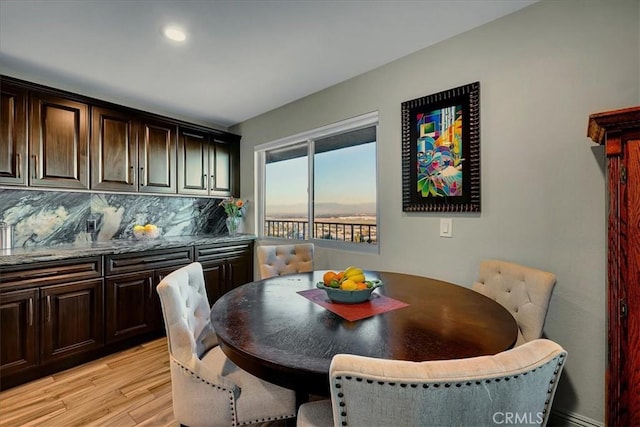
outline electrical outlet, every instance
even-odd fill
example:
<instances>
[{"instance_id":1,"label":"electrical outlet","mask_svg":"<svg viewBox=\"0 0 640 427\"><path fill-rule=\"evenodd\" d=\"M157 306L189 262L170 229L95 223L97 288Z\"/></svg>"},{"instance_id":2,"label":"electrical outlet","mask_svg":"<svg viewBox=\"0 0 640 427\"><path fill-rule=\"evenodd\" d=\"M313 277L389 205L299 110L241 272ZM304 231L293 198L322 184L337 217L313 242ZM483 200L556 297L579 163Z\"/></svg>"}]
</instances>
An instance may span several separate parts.
<instances>
[{"instance_id":1,"label":"electrical outlet","mask_svg":"<svg viewBox=\"0 0 640 427\"><path fill-rule=\"evenodd\" d=\"M95 219L87 219L86 222L86 232L90 234L95 234L97 231L97 220Z\"/></svg>"}]
</instances>

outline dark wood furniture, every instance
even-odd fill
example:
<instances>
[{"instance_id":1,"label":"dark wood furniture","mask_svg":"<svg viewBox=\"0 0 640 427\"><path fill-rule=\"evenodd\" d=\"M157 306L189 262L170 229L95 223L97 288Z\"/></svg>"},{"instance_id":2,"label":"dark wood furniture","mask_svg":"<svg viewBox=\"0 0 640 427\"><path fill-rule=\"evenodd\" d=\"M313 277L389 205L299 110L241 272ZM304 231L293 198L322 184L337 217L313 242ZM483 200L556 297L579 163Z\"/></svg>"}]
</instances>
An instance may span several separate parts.
<instances>
[{"instance_id":1,"label":"dark wood furniture","mask_svg":"<svg viewBox=\"0 0 640 427\"><path fill-rule=\"evenodd\" d=\"M58 369L69 367L68 360L84 360L83 356L96 357L95 351L104 346L102 257L85 258L20 265L10 269L1 269L0 308L1 317L0 372L2 389L37 377L39 372L54 367Z\"/></svg>"},{"instance_id":2,"label":"dark wood furniture","mask_svg":"<svg viewBox=\"0 0 640 427\"><path fill-rule=\"evenodd\" d=\"M226 132L110 103L100 100L0 75L1 108L0 113L0 185L12 185L102 191L132 192L158 194L177 194L220 197L239 196L239 183L240 171L239 146L240 136ZM179 148L177 135L181 135Z\"/></svg>"},{"instance_id":3,"label":"dark wood furniture","mask_svg":"<svg viewBox=\"0 0 640 427\"><path fill-rule=\"evenodd\" d=\"M119 341L140 335L162 331L164 329L159 298L155 289L168 270L172 271L193 261L193 247L188 247L173 249L140 252L142 253L109 255L105 257L106 339L108 343Z\"/></svg>"},{"instance_id":4,"label":"dark wood furniture","mask_svg":"<svg viewBox=\"0 0 640 427\"><path fill-rule=\"evenodd\" d=\"M27 182L28 160L27 151L27 116L28 94L24 88L3 82L0 88L0 184L20 185L24 186Z\"/></svg>"},{"instance_id":5,"label":"dark wood furniture","mask_svg":"<svg viewBox=\"0 0 640 427\"><path fill-rule=\"evenodd\" d=\"M132 252L0 266L0 388L5 389L144 342L165 334L159 297L155 288L162 278L176 269L193 261L195 255L203 264L208 272L205 279L211 303L228 291L253 279L253 239Z\"/></svg>"},{"instance_id":6,"label":"dark wood furniture","mask_svg":"<svg viewBox=\"0 0 640 427\"><path fill-rule=\"evenodd\" d=\"M91 111L91 143L90 147L91 155L91 188L95 190L107 190L134 192L138 190L138 151L137 124L134 118L130 115L115 109L110 109L99 107L93 107Z\"/></svg>"},{"instance_id":7,"label":"dark wood furniture","mask_svg":"<svg viewBox=\"0 0 640 427\"><path fill-rule=\"evenodd\" d=\"M89 189L88 175L89 167L88 155L89 135L89 104L64 97L51 94L32 92L30 96L30 130L29 134L30 166L29 186L80 189Z\"/></svg>"},{"instance_id":8,"label":"dark wood furniture","mask_svg":"<svg viewBox=\"0 0 640 427\"><path fill-rule=\"evenodd\" d=\"M231 360L247 371L270 382L294 389L302 396L306 393L327 395L329 367L333 356L340 353L348 353L380 358L416 361L462 358L493 354L509 349L516 343L518 329L515 319L498 303L470 289L433 279L398 273L382 272L366 272L367 278L380 278L385 285L374 291L411 305L351 323L295 292L314 288L316 283L322 280L323 270L310 273L286 275L249 283L227 293L213 305L211 319L222 349Z\"/></svg>"},{"instance_id":9,"label":"dark wood furniture","mask_svg":"<svg viewBox=\"0 0 640 427\"><path fill-rule=\"evenodd\" d=\"M237 287L253 280L253 255L254 241L240 242L232 244L224 243L209 245L195 246L195 261L200 262L202 265L205 278L205 283L209 304L212 305L223 295L227 292Z\"/></svg>"},{"instance_id":10,"label":"dark wood furniture","mask_svg":"<svg viewBox=\"0 0 640 427\"><path fill-rule=\"evenodd\" d=\"M606 377L606 425L615 426L640 425L640 347L640 122L640 106L631 108L594 114L589 117L588 135L594 142L605 145L607 165L608 233L608 355Z\"/></svg>"},{"instance_id":11,"label":"dark wood furniture","mask_svg":"<svg viewBox=\"0 0 640 427\"><path fill-rule=\"evenodd\" d=\"M176 162L177 128L175 124L162 120L144 117L140 121L138 141L139 141L139 162L140 180L139 191L146 193L176 193L177 189L176 178Z\"/></svg>"},{"instance_id":12,"label":"dark wood furniture","mask_svg":"<svg viewBox=\"0 0 640 427\"><path fill-rule=\"evenodd\" d=\"M181 127L180 132L178 150L178 177L179 193L207 196L227 196L239 193L239 168L234 165L239 164L239 146L223 140L208 132L194 128Z\"/></svg>"}]
</instances>

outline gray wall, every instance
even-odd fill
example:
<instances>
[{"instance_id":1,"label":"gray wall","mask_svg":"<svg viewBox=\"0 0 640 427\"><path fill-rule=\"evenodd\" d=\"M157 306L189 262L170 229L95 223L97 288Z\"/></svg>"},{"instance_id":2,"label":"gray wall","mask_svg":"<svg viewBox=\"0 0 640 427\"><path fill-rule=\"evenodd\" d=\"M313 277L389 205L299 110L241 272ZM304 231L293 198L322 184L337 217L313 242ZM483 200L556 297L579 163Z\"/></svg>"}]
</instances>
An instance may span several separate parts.
<instances>
[{"instance_id":1,"label":"gray wall","mask_svg":"<svg viewBox=\"0 0 640 427\"><path fill-rule=\"evenodd\" d=\"M231 128L242 135L242 197L255 201L253 146L374 110L380 111L379 148L380 255L362 254L317 248L317 267L337 269L353 263L371 269L398 271L439 278L467 286L473 283L480 259L496 257L555 272L558 278L544 333L569 351L568 363L556 397L554 408L600 422L604 421L604 381L606 346L606 225L604 151L586 138L588 114L640 104L640 34L638 1L559 0L539 2L513 14ZM402 212L400 105L405 101L475 81L481 82L481 144L482 214L408 214ZM439 217L453 217L453 239L438 238ZM256 215L250 207L249 220Z\"/></svg>"}]
</instances>

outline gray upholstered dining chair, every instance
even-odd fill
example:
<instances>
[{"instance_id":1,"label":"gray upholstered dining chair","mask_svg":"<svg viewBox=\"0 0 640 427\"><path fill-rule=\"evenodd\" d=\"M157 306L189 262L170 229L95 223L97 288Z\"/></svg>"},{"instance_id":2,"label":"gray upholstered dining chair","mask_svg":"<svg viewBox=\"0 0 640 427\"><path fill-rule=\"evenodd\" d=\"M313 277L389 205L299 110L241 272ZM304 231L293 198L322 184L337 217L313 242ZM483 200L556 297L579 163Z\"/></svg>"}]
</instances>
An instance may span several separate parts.
<instances>
[{"instance_id":1,"label":"gray upholstered dining chair","mask_svg":"<svg viewBox=\"0 0 640 427\"><path fill-rule=\"evenodd\" d=\"M174 416L179 423L190 427L207 426L236 426L295 417L295 392L261 380L236 366L224 354L217 344L209 319L210 308L208 304L202 267L200 263L193 263L168 274L156 288L160 296L168 340Z\"/></svg>"},{"instance_id":2,"label":"gray upholstered dining chair","mask_svg":"<svg viewBox=\"0 0 640 427\"><path fill-rule=\"evenodd\" d=\"M491 259L480 262L479 276L476 282L472 285L472 289L498 302L510 312L516 320L519 329L516 346L521 345L526 342L542 337L542 332L551 297L556 281L556 276L552 273L525 266L500 260Z\"/></svg>"},{"instance_id":3,"label":"gray upholstered dining chair","mask_svg":"<svg viewBox=\"0 0 640 427\"><path fill-rule=\"evenodd\" d=\"M260 269L260 278L264 279L281 275L297 273L310 272L314 270L314 243L301 243L299 244L275 245L262 245L257 248L258 261Z\"/></svg>"},{"instance_id":4,"label":"gray upholstered dining chair","mask_svg":"<svg viewBox=\"0 0 640 427\"><path fill-rule=\"evenodd\" d=\"M342 354L334 356L330 368L330 400L308 402L299 407L296 426L472 426L493 426L501 424L516 424L546 425L557 385L565 362L566 350L551 340L539 339L491 356L484 356L465 359L416 362L370 358L362 356Z\"/></svg>"}]
</instances>

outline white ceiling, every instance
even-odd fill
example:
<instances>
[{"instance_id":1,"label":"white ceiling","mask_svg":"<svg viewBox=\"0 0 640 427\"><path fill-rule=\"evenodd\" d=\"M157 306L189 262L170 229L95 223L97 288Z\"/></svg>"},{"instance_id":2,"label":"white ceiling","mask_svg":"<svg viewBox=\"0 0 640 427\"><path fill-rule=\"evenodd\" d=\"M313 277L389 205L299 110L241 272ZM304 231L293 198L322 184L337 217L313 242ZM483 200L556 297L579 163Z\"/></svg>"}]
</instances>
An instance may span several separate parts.
<instances>
[{"instance_id":1,"label":"white ceiling","mask_svg":"<svg viewBox=\"0 0 640 427\"><path fill-rule=\"evenodd\" d=\"M537 0L234 0L0 0L0 72L102 99L158 113L226 127L235 124L378 67L401 57L530 5ZM181 25L187 32L187 42L179 46L161 36L162 27L170 22Z\"/></svg>"}]
</instances>

